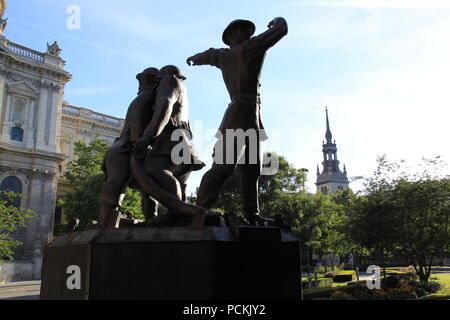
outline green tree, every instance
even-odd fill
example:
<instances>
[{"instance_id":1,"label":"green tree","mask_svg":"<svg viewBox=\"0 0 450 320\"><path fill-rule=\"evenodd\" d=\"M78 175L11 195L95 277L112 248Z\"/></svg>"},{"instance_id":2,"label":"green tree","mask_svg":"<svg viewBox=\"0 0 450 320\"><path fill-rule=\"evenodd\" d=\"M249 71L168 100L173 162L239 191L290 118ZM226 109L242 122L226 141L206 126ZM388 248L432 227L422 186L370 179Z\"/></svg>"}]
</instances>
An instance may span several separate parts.
<instances>
[{"instance_id":1,"label":"green tree","mask_svg":"<svg viewBox=\"0 0 450 320\"><path fill-rule=\"evenodd\" d=\"M276 202L283 193L298 193L302 188L305 181L305 176L303 172L297 169L286 160L283 156L279 156L279 169L275 175L261 175L259 182L259 190L260 210L262 215L268 217L273 216L277 213L273 208L273 202ZM242 216L243 212L241 194L241 178L239 166L238 169L234 171L233 175L227 180L222 187L218 200L214 206L226 213L234 213ZM277 156L274 152L264 155L273 158Z\"/></svg>"},{"instance_id":2,"label":"green tree","mask_svg":"<svg viewBox=\"0 0 450 320\"><path fill-rule=\"evenodd\" d=\"M378 168L373 177L368 180L364 196L360 197L354 207L351 218L352 228L351 233L356 241L373 252L387 256L403 256L414 266L421 281L428 281L430 275L432 260L450 251L450 178L436 175L441 164L438 158L430 160L425 159L422 171L412 175L406 174L402 169L403 163L392 163L384 156L378 159Z\"/></svg>"},{"instance_id":3,"label":"green tree","mask_svg":"<svg viewBox=\"0 0 450 320\"><path fill-rule=\"evenodd\" d=\"M0 191L0 262L5 259L9 260L13 259L14 249L22 243L14 239L11 234L19 227L26 227L27 223L27 219L34 218L35 214L30 210L26 210L16 206L13 204L20 195L10 192L4 191Z\"/></svg>"},{"instance_id":4,"label":"green tree","mask_svg":"<svg viewBox=\"0 0 450 320\"><path fill-rule=\"evenodd\" d=\"M334 253L339 255L344 260L351 255L353 256L355 267L358 267L357 258L360 255L366 255L368 254L367 250L358 243L352 236L352 221L351 216L354 210L354 207L359 198L350 188L345 190L338 190L335 194L331 195L331 200L340 207L337 214L334 219L335 222L330 233L330 247Z\"/></svg>"},{"instance_id":5,"label":"green tree","mask_svg":"<svg viewBox=\"0 0 450 320\"><path fill-rule=\"evenodd\" d=\"M312 258L313 252L321 254L334 253L333 246L332 237L335 236L334 229L339 220L336 219L340 214L341 207L330 200L331 198L320 193L315 195L301 192L295 193L280 193L277 199L271 202L271 207L273 211L279 213L283 218L283 223L290 226L293 233L300 239L302 248L305 252L304 263L308 264L308 274L311 269Z\"/></svg>"},{"instance_id":6,"label":"green tree","mask_svg":"<svg viewBox=\"0 0 450 320\"><path fill-rule=\"evenodd\" d=\"M88 146L79 141L75 143L75 160L69 164L65 176L71 186L71 191L66 193L59 205L64 209L64 214L69 220L76 217L80 220L80 228L84 228L88 222L97 218L99 211L99 197L102 183L104 179L104 175L102 169L102 164L105 154L109 147L105 141L95 138ZM122 204L122 211L130 214L137 219L142 219L143 217L140 200L140 193L127 187L126 195Z\"/></svg>"}]
</instances>

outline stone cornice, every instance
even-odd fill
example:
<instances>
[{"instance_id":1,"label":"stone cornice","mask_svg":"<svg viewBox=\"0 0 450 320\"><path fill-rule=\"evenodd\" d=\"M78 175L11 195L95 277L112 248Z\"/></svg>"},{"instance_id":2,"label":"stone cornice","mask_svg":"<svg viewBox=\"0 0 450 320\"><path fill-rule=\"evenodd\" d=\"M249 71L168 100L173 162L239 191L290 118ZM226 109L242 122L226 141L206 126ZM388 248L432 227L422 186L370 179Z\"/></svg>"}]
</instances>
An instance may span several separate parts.
<instances>
[{"instance_id":1,"label":"stone cornice","mask_svg":"<svg viewBox=\"0 0 450 320\"><path fill-rule=\"evenodd\" d=\"M29 158L37 158L50 160L59 162L65 160L68 156L63 154L42 150L30 149L29 148L13 146L5 143L0 143L0 152L11 153L19 154Z\"/></svg>"},{"instance_id":2,"label":"stone cornice","mask_svg":"<svg viewBox=\"0 0 450 320\"><path fill-rule=\"evenodd\" d=\"M4 172L9 171L20 173L26 176L29 180L36 179L52 180L56 177L56 172L42 169L35 169L37 168L30 169L13 167L0 165L0 172Z\"/></svg>"},{"instance_id":3,"label":"stone cornice","mask_svg":"<svg viewBox=\"0 0 450 320\"><path fill-rule=\"evenodd\" d=\"M46 73L50 75L56 76L64 84L71 80L72 75L66 71L57 68L47 64L35 62L35 61L17 56L15 56L7 52L0 50L0 55L3 59L2 64L3 62L6 67L10 68L15 64L18 66L23 67L37 71L40 74Z\"/></svg>"}]
</instances>

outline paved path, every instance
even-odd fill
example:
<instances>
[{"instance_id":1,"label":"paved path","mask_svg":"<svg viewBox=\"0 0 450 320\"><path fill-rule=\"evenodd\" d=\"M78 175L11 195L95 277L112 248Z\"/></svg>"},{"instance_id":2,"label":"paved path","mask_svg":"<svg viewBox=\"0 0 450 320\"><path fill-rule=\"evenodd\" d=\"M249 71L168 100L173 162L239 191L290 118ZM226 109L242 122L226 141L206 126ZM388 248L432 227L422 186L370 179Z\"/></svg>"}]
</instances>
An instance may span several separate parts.
<instances>
[{"instance_id":1,"label":"paved path","mask_svg":"<svg viewBox=\"0 0 450 320\"><path fill-rule=\"evenodd\" d=\"M0 300L39 300L40 288L41 281L30 281L26 282L17 282L5 284L0 284Z\"/></svg>"}]
</instances>

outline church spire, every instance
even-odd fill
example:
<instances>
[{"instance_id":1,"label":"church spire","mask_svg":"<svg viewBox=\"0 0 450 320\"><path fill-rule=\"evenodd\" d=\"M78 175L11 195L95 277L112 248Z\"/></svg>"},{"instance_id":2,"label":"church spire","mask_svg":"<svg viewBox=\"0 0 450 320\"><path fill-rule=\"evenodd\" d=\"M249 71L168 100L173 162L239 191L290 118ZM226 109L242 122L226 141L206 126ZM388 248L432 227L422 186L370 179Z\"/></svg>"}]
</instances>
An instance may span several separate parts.
<instances>
[{"instance_id":1,"label":"church spire","mask_svg":"<svg viewBox=\"0 0 450 320\"><path fill-rule=\"evenodd\" d=\"M319 168L317 172L318 173L317 180L316 184L318 188L318 191L327 194L329 189L333 193L337 190L343 190L347 188L349 183L347 176L347 171L345 166L344 168L344 172L341 171L339 167L340 161L338 160L337 151L336 141L333 142L333 137L331 132L329 118L328 109L326 106L326 142L322 144L323 160L322 164L323 166L323 170L321 174Z\"/></svg>"},{"instance_id":2,"label":"church spire","mask_svg":"<svg viewBox=\"0 0 450 320\"><path fill-rule=\"evenodd\" d=\"M326 137L327 144L332 144L332 134L330 129L329 120L328 109L326 106L326 126L327 128L325 137Z\"/></svg>"}]
</instances>

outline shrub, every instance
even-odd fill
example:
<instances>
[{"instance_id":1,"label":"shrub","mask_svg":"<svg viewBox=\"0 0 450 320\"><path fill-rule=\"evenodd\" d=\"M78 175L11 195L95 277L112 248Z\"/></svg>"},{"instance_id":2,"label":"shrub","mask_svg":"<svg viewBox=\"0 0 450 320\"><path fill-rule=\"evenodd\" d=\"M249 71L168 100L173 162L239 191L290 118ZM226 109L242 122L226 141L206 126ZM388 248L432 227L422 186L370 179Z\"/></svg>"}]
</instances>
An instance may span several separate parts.
<instances>
[{"instance_id":1,"label":"shrub","mask_svg":"<svg viewBox=\"0 0 450 320\"><path fill-rule=\"evenodd\" d=\"M331 297L327 300L357 300L356 298L350 295L343 293L344 294L340 294L329 296Z\"/></svg>"},{"instance_id":2,"label":"shrub","mask_svg":"<svg viewBox=\"0 0 450 320\"><path fill-rule=\"evenodd\" d=\"M316 287L315 284L315 279L312 279L312 285L314 289L314 287L321 288L331 288L333 285L333 279L329 278L318 278L318 283ZM308 289L309 287L309 282L307 281L302 281L302 288L304 289Z\"/></svg>"},{"instance_id":3,"label":"shrub","mask_svg":"<svg viewBox=\"0 0 450 320\"><path fill-rule=\"evenodd\" d=\"M396 288L388 290L385 294L382 294L378 295L374 294L374 299L379 300L406 300L417 299L417 296L412 286L407 286L400 288Z\"/></svg>"},{"instance_id":4,"label":"shrub","mask_svg":"<svg viewBox=\"0 0 450 320\"><path fill-rule=\"evenodd\" d=\"M409 274L415 275L416 273L416 272L413 266L411 265L407 267L404 267L400 268L400 271L404 273Z\"/></svg>"},{"instance_id":5,"label":"shrub","mask_svg":"<svg viewBox=\"0 0 450 320\"><path fill-rule=\"evenodd\" d=\"M422 282L418 282L416 283L415 284L415 291L418 297L422 297L436 292L440 290L441 288L441 284L437 282L427 282L429 283Z\"/></svg>"},{"instance_id":6,"label":"shrub","mask_svg":"<svg viewBox=\"0 0 450 320\"><path fill-rule=\"evenodd\" d=\"M325 274L324 277L325 278L334 278L336 274L337 273L331 272L329 272Z\"/></svg>"},{"instance_id":7,"label":"shrub","mask_svg":"<svg viewBox=\"0 0 450 320\"><path fill-rule=\"evenodd\" d=\"M397 288L401 287L400 286L400 277L397 275L391 275L381 280L381 285L382 289Z\"/></svg>"},{"instance_id":8,"label":"shrub","mask_svg":"<svg viewBox=\"0 0 450 320\"><path fill-rule=\"evenodd\" d=\"M337 273L339 272L343 269L342 266L338 266L330 267L332 266L324 267L326 266L315 267L315 272L320 273L332 272Z\"/></svg>"}]
</instances>

